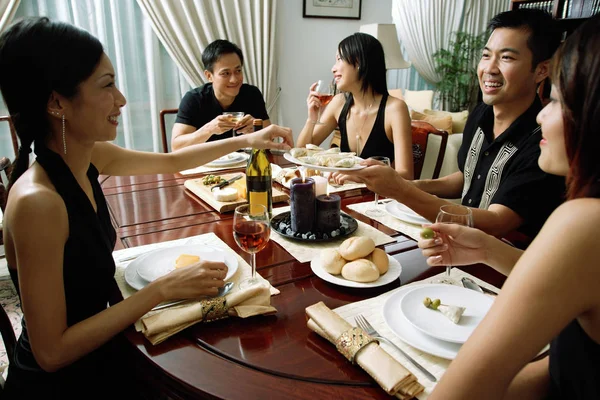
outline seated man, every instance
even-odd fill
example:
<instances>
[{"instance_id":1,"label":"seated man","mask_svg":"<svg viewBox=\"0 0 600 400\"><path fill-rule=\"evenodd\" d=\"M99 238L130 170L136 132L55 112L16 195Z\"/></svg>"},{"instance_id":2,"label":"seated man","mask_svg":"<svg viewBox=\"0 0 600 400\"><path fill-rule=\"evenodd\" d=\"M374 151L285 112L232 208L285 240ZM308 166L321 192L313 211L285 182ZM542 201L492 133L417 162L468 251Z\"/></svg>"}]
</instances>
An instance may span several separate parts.
<instances>
[{"instance_id":1,"label":"seated man","mask_svg":"<svg viewBox=\"0 0 600 400\"><path fill-rule=\"evenodd\" d=\"M243 54L238 46L226 40L216 40L208 45L202 54L202 59L205 69L204 73L209 83L188 91L180 103L176 122L172 131L171 147L175 150L194 144L217 140L232 137L234 128L237 134L253 132L252 120L256 118L263 120L263 127L270 125L269 118L261 92L254 86L243 83ZM237 111L246 113L244 118L235 123L222 113L227 111Z\"/></svg>"},{"instance_id":2,"label":"seated man","mask_svg":"<svg viewBox=\"0 0 600 400\"><path fill-rule=\"evenodd\" d=\"M398 176L392 169L379 165L371 166L353 174L336 176L339 183L345 180L364 181L371 190L403 203L431 221L435 221L440 206L448 202L442 198L461 198L464 205L473 207L474 226L500 238L517 229L530 238L534 237L552 211L562 202L565 189L564 179L544 173L537 164L540 152L539 143L543 136L535 119L542 106L536 92L539 85L548 75L550 59L560 42L560 34L553 19L546 12L530 9L519 9L501 13L494 17L487 26L491 34L485 47L477 70L480 87L483 93L483 103L478 105L470 115L465 128L463 140L458 157L459 171L439 179L408 182Z\"/></svg>"}]
</instances>

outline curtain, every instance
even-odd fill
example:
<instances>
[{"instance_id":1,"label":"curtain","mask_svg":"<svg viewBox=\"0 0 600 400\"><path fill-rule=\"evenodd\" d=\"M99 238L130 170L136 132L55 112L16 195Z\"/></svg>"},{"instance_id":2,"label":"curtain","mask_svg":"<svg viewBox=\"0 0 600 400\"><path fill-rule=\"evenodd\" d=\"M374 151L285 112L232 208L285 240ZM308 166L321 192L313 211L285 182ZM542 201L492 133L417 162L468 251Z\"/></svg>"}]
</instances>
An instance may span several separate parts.
<instances>
[{"instance_id":1,"label":"curtain","mask_svg":"<svg viewBox=\"0 0 600 400\"><path fill-rule=\"evenodd\" d=\"M26 16L48 16L51 20L68 22L88 31L100 40L115 69L117 86L127 98L127 104L122 110L122 115L115 143L121 146L138 150L160 152L162 147L160 140L159 113L162 108L176 108L184 94L190 87L159 41L135 0L29 0L22 2L15 15L15 19ZM10 135L1 131L0 154L13 154L8 141ZM4 103L0 107L0 114L7 114Z\"/></svg>"},{"instance_id":2,"label":"curtain","mask_svg":"<svg viewBox=\"0 0 600 400\"><path fill-rule=\"evenodd\" d=\"M272 121L276 121L274 104L278 97L279 90L276 84L277 57L275 45L276 25L276 0L270 0L172 0L168 1L158 0L136 0L151 23L156 34L186 78L192 86L199 86L205 83L204 68L201 62L202 50L211 42L217 39L226 39L238 45L243 52L245 81L258 87L262 92Z\"/></svg>"},{"instance_id":3,"label":"curtain","mask_svg":"<svg viewBox=\"0 0 600 400\"><path fill-rule=\"evenodd\" d=\"M19 5L21 0L0 0L0 32L4 31L5 28L10 24Z\"/></svg>"},{"instance_id":4,"label":"curtain","mask_svg":"<svg viewBox=\"0 0 600 400\"><path fill-rule=\"evenodd\" d=\"M511 0L393 0L392 7L392 16L397 28L399 39L404 46L409 59L420 75L430 84L435 84L440 81L440 77L435 71L433 56L435 52L448 46L454 32L461 30L474 34L478 34L484 31L489 20L498 13L509 9Z\"/></svg>"}]
</instances>

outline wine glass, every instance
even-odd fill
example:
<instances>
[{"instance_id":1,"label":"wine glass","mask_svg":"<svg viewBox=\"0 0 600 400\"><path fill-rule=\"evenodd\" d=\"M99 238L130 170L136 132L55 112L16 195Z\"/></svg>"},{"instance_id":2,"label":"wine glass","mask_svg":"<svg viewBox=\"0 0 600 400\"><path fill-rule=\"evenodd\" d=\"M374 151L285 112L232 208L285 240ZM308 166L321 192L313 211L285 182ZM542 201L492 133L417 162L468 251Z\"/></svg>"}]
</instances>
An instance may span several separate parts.
<instances>
[{"instance_id":1,"label":"wine glass","mask_svg":"<svg viewBox=\"0 0 600 400\"><path fill-rule=\"evenodd\" d=\"M318 116L316 124L323 124L320 120L322 111L333 98L335 93L335 88L334 84L325 81L319 80L315 90L317 93L316 97L320 100L321 106L319 109Z\"/></svg>"},{"instance_id":2,"label":"wine glass","mask_svg":"<svg viewBox=\"0 0 600 400\"><path fill-rule=\"evenodd\" d=\"M386 214L385 213L385 212L379 208L378 201L378 193L375 192L375 200L374 198L373 206L367 209L366 212L367 215L375 217L380 217ZM388 157L380 156L373 156L368 159L372 159L380 162L388 166L390 166L391 165L390 160Z\"/></svg>"},{"instance_id":3,"label":"wine glass","mask_svg":"<svg viewBox=\"0 0 600 400\"><path fill-rule=\"evenodd\" d=\"M441 206L438 214L436 218L436 223L452 223L472 227L473 225L473 220L471 208L461 205L454 204ZM451 278L451 272L452 264L451 259L446 267L446 276L438 279L433 283L440 283L445 284L458 285L458 282Z\"/></svg>"},{"instance_id":4,"label":"wine glass","mask_svg":"<svg viewBox=\"0 0 600 400\"><path fill-rule=\"evenodd\" d=\"M269 241L270 237L270 227L269 214L267 208L260 204L246 204L238 206L235 210L233 221L233 236L238 246L244 251L251 254L251 261L252 273L251 277L244 280L239 284L240 289L244 289L259 283L260 282L256 277L256 253L265 248Z\"/></svg>"},{"instance_id":5,"label":"wine glass","mask_svg":"<svg viewBox=\"0 0 600 400\"><path fill-rule=\"evenodd\" d=\"M224 115L228 116L228 118L232 123L236 123L240 121L245 115L245 113L243 112L223 112L223 116ZM238 134L237 133L235 129L233 129L233 135L234 137Z\"/></svg>"}]
</instances>

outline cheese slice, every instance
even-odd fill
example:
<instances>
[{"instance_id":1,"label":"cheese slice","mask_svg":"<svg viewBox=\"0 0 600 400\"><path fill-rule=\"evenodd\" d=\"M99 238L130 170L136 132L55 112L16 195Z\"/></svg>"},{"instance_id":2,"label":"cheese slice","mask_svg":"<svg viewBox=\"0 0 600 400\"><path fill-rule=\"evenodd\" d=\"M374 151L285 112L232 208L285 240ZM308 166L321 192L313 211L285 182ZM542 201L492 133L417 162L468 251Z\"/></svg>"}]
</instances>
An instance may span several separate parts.
<instances>
[{"instance_id":1,"label":"cheese slice","mask_svg":"<svg viewBox=\"0 0 600 400\"><path fill-rule=\"evenodd\" d=\"M200 257L195 255L182 254L176 259L176 263L175 268L180 268L189 266L199 262L200 261Z\"/></svg>"},{"instance_id":2,"label":"cheese slice","mask_svg":"<svg viewBox=\"0 0 600 400\"><path fill-rule=\"evenodd\" d=\"M212 191L213 195L217 201L222 202L227 202L236 201L238 198L238 191L236 188L226 187L224 188L219 188Z\"/></svg>"},{"instance_id":3,"label":"cheese slice","mask_svg":"<svg viewBox=\"0 0 600 400\"><path fill-rule=\"evenodd\" d=\"M444 305L440 304L438 307L438 310L455 324L458 324L462 316L466 309L467 308L457 306L449 305Z\"/></svg>"},{"instance_id":4,"label":"cheese slice","mask_svg":"<svg viewBox=\"0 0 600 400\"><path fill-rule=\"evenodd\" d=\"M237 194L240 198L245 199L247 198L247 194L246 179L242 178L235 181L231 184L231 187L235 188L237 190Z\"/></svg>"}]
</instances>

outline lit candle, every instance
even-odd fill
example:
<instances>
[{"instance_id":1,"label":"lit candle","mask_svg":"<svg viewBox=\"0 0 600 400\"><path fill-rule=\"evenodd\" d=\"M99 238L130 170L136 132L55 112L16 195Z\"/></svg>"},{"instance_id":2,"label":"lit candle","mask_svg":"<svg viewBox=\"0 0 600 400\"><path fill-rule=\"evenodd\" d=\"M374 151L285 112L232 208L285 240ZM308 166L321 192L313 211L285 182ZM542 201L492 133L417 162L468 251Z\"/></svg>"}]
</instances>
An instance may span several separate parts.
<instances>
[{"instance_id":1,"label":"lit candle","mask_svg":"<svg viewBox=\"0 0 600 400\"><path fill-rule=\"evenodd\" d=\"M316 230L325 234L330 235L332 231L334 231L340 228L340 215L341 199L339 195L333 194L329 195L321 195L316 198Z\"/></svg>"},{"instance_id":2,"label":"lit candle","mask_svg":"<svg viewBox=\"0 0 600 400\"><path fill-rule=\"evenodd\" d=\"M305 233L313 230L315 216L315 181L311 178L307 178L304 180L301 178L294 178L290 184L290 201L291 227L292 231L299 233Z\"/></svg>"},{"instance_id":3,"label":"lit candle","mask_svg":"<svg viewBox=\"0 0 600 400\"><path fill-rule=\"evenodd\" d=\"M327 194L327 191L328 181L325 177L319 176L313 176L312 179L314 180L315 184L315 196L317 197L321 195Z\"/></svg>"}]
</instances>

